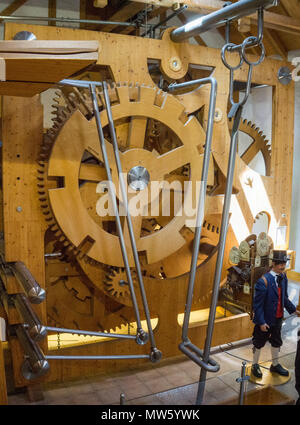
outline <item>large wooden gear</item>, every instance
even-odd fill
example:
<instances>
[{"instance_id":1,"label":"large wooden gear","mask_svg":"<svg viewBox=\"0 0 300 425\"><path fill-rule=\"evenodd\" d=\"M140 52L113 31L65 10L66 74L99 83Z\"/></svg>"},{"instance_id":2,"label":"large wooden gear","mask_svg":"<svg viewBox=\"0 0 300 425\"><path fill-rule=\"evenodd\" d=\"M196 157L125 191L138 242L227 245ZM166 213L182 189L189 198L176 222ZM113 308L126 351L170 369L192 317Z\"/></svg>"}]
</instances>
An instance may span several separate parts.
<instances>
[{"instance_id":1,"label":"large wooden gear","mask_svg":"<svg viewBox=\"0 0 300 425\"><path fill-rule=\"evenodd\" d=\"M98 323L105 323L105 330L114 329L116 325L121 326L125 316L128 323L134 317L124 310L124 306L133 307L114 225L114 217L99 217L96 212L97 196L97 186L101 180L107 180L102 164L97 135L88 93L69 88L56 93L54 108L53 127L46 133L40 155L38 179L38 193L43 213L55 243L50 249L63 252L61 258L68 261L84 273L84 280L120 306L114 314L108 310L105 319L90 311L91 295L80 299L77 294L84 283L78 284L79 276L58 279L55 286L48 281L49 294L48 313L49 321L63 324L62 317L66 318L64 325L86 323L86 319L80 320L79 315L86 311L90 312L90 328L99 329ZM190 181L195 192L195 182L200 179L204 133L201 126L197 120L184 115L184 109L175 97L166 94L154 87L123 85L114 85L110 90L112 108L121 155L124 155L123 171L128 172L134 165L142 164L149 170L151 179L173 181L178 178L181 182ZM141 258L143 274L150 278L162 280L184 274L189 270L193 238L193 229L184 226L185 216L177 217L172 214L169 218L162 215L162 200L160 199L160 215L155 217L133 217L137 246L142 254ZM220 218L215 215L207 215L203 228L198 264L209 261L217 248ZM94 255L91 251L92 244L87 243L87 249L82 240L92 241L90 230L96 225L101 230L100 237L94 245L107 245L108 249ZM72 167L61 167L62 153L60 146L67 154L68 161L79 167L75 173ZM118 184L111 144L106 141L114 180ZM81 151L76 158L70 155L77 137L76 145L81 146ZM191 199L191 192L182 191L183 203ZM74 315L70 310L66 316L62 313L74 304ZM208 296L202 296L202 301L208 302ZM175 111L178 123L172 118ZM70 183L72 176L79 179ZM98 315L106 312L101 307ZM100 103L103 94L98 92ZM79 193L74 197L75 186ZM71 234L69 223L73 220ZM133 152L133 160L127 158ZM104 108L100 116L105 117ZM70 212L80 210L76 215ZM137 282L134 278L134 284L137 290ZM68 191L67 183L73 190ZM212 176L208 184L213 184ZM87 233L82 236L81 230Z\"/></svg>"},{"instance_id":2,"label":"large wooden gear","mask_svg":"<svg viewBox=\"0 0 300 425\"><path fill-rule=\"evenodd\" d=\"M41 160L41 172L39 178L39 191L41 202L51 226L55 223L49 217L51 213L62 233L76 251L99 263L120 267L123 263L117 236L104 230L103 226L96 223L83 205L82 200L89 196L96 203L96 187L99 181L106 180L105 171L102 166L81 162L86 151L97 161L102 161L96 126L94 119L88 120L77 108L70 113L71 106L66 110L60 109L53 128L47 133ZM148 170L152 181L162 181L175 171L189 164L191 186L184 195L184 202L191 202L196 182L201 180L201 170L204 132L196 118L184 117L184 107L173 97L160 92L155 88L143 86L133 88L129 86L115 86L113 95L120 100L112 105L113 116L116 123L117 134L122 132L124 137L128 139L128 146L121 154L123 172L127 174L133 167L141 164ZM175 252L185 244L185 240L180 233L185 224L187 217L183 209L181 214L171 220L157 231L147 236L141 236L142 216L133 217L137 247L138 251L145 253L149 265ZM162 123L174 132L181 145L160 156L155 149L151 151L144 149L146 131L148 118ZM119 187L111 143L106 143L115 187ZM81 196L78 179L85 182L93 182L88 191L94 193ZM50 153L46 167L43 158L45 149ZM107 123L105 119L105 111L101 111L104 129ZM136 99L130 98L130 91L135 92ZM59 183L53 188L54 177ZM50 189L47 181L51 180L52 186ZM127 117L131 117L129 122L124 121ZM68 167L62 165L67 160ZM60 186L63 179L65 186ZM129 263L133 265L132 256ZM76 211L76 215L69 212ZM55 224L53 231L57 231Z\"/></svg>"}]
</instances>

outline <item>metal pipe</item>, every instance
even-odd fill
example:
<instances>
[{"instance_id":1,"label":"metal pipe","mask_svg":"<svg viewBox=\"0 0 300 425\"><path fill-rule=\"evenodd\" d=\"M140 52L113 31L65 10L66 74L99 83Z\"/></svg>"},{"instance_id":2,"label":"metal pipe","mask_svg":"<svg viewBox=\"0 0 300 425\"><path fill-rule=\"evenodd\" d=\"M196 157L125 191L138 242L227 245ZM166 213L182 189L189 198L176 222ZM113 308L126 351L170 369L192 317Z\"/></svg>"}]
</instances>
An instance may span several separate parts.
<instances>
[{"instance_id":1,"label":"metal pipe","mask_svg":"<svg viewBox=\"0 0 300 425\"><path fill-rule=\"evenodd\" d=\"M29 303L28 299L25 295L20 293L13 296L13 300L16 308L18 312L24 321L27 326L28 324L28 330L29 334L34 341L38 341L44 339L47 334L47 330L45 326L41 323L37 315Z\"/></svg>"},{"instance_id":2,"label":"metal pipe","mask_svg":"<svg viewBox=\"0 0 300 425\"><path fill-rule=\"evenodd\" d=\"M18 261L13 263L10 263L10 267L13 273L20 284L26 293L30 301L34 304L38 304L45 300L46 296L46 293L44 289L40 287L40 286L35 279L23 262Z\"/></svg>"},{"instance_id":3,"label":"metal pipe","mask_svg":"<svg viewBox=\"0 0 300 425\"><path fill-rule=\"evenodd\" d=\"M102 332L97 332L81 330L67 329L63 328L51 327L47 326L46 329L47 331L61 333L65 333L82 335L97 336L102 337L113 338L134 339L137 337L135 335L119 334L106 333Z\"/></svg>"},{"instance_id":4,"label":"metal pipe","mask_svg":"<svg viewBox=\"0 0 300 425\"><path fill-rule=\"evenodd\" d=\"M239 400L239 405L243 405L244 403L244 402L245 382L248 380L246 376L246 362L244 361L242 362L241 377L237 379L237 383L238 381L240 383Z\"/></svg>"},{"instance_id":5,"label":"metal pipe","mask_svg":"<svg viewBox=\"0 0 300 425\"><path fill-rule=\"evenodd\" d=\"M46 258L54 258L62 256L62 253L60 252L56 252L52 253L45 253L44 256Z\"/></svg>"},{"instance_id":6,"label":"metal pipe","mask_svg":"<svg viewBox=\"0 0 300 425\"><path fill-rule=\"evenodd\" d=\"M216 372L220 369L220 365L214 360L212 358L208 358L207 362L202 361L203 355L203 351L197 347L189 341L190 342L183 342L179 344L179 349L193 361L201 367L210 372Z\"/></svg>"},{"instance_id":7,"label":"metal pipe","mask_svg":"<svg viewBox=\"0 0 300 425\"><path fill-rule=\"evenodd\" d=\"M47 373L50 367L48 362L39 346L32 340L29 334L24 325L17 325L15 328L18 339L25 353L25 360L22 366L22 373L25 379L31 380L44 375L46 373Z\"/></svg>"},{"instance_id":8,"label":"metal pipe","mask_svg":"<svg viewBox=\"0 0 300 425\"><path fill-rule=\"evenodd\" d=\"M98 355L92 356L78 356L72 355L68 356L58 355L46 355L45 358L47 360L116 360L137 359L150 359L150 355L114 355L100 356L102 355L96 356Z\"/></svg>"},{"instance_id":9,"label":"metal pipe","mask_svg":"<svg viewBox=\"0 0 300 425\"><path fill-rule=\"evenodd\" d=\"M129 210L128 203L127 195L124 182L123 177L122 167L119 155L118 144L114 126L107 86L107 84L104 80L103 85L103 91L106 107L106 111L108 119L110 133L114 152L115 160L119 177L119 182L123 204L125 208L126 218L132 250L139 284L140 291L144 309L149 335L151 345L151 349L154 356L158 359L161 357L161 353L157 350L151 323L150 314L148 306L147 299L144 287L142 273L139 260L135 239L131 218Z\"/></svg>"},{"instance_id":10,"label":"metal pipe","mask_svg":"<svg viewBox=\"0 0 300 425\"><path fill-rule=\"evenodd\" d=\"M125 405L125 395L126 394L122 393L120 395L120 405Z\"/></svg>"},{"instance_id":11,"label":"metal pipe","mask_svg":"<svg viewBox=\"0 0 300 425\"><path fill-rule=\"evenodd\" d=\"M209 165L210 160L212 139L217 90L217 83L216 79L212 77L196 80L176 85L170 86L170 91L174 91L178 89L206 84L211 84L210 98L207 129L205 142L203 164L202 169L200 194L198 202L196 222L196 226L191 263L186 304L185 309L184 320L182 328L182 342L179 346L179 349L187 355L199 365L209 371L219 371L219 365L214 361L208 357L203 362L203 352L189 341L188 336L188 332L194 288L199 251L202 226L204 215L205 200L207 185ZM198 356L202 357L202 361L199 357Z\"/></svg>"},{"instance_id":12,"label":"metal pipe","mask_svg":"<svg viewBox=\"0 0 300 425\"><path fill-rule=\"evenodd\" d=\"M277 0L240 0L240 1L222 8L207 15L202 16L172 31L170 37L173 42L181 42L189 38L225 24L229 20L235 20L253 13L260 8L266 8L277 5Z\"/></svg>"},{"instance_id":13,"label":"metal pipe","mask_svg":"<svg viewBox=\"0 0 300 425\"><path fill-rule=\"evenodd\" d=\"M247 42L243 49L257 46L261 44L263 39L263 35L264 17L264 10L263 8L259 8L257 12L258 14L258 20L257 37L253 36L247 37ZM241 49L243 43L238 45L232 46L230 46L228 50L232 52L236 51Z\"/></svg>"},{"instance_id":14,"label":"metal pipe","mask_svg":"<svg viewBox=\"0 0 300 425\"><path fill-rule=\"evenodd\" d=\"M219 287L221 277L226 240L229 220L229 214L231 199L237 149L238 140L237 136L243 108L241 104L237 109L234 118L234 122L232 132L227 173L227 179L223 207L219 241L219 248L216 263L211 303L210 309L203 357L204 362L207 362L209 358L215 318ZM206 376L207 371L203 368L201 369L199 384L196 404L201 404L203 399Z\"/></svg>"},{"instance_id":15,"label":"metal pipe","mask_svg":"<svg viewBox=\"0 0 300 425\"><path fill-rule=\"evenodd\" d=\"M137 329L142 329L140 316L130 269L125 243L124 237L117 204L116 200L116 196L113 189L113 183L112 176L109 164L103 131L96 94L95 88L95 84L93 82L89 84L92 99L95 118L100 142L100 146L103 158L105 168L107 175L107 181L109 182L110 186L108 193L110 197L112 203L115 216L117 230L119 238L121 251L127 278L128 280L133 306L135 313L137 324Z\"/></svg>"},{"instance_id":16,"label":"metal pipe","mask_svg":"<svg viewBox=\"0 0 300 425\"><path fill-rule=\"evenodd\" d=\"M84 23L88 24L111 25L120 26L133 27L137 27L137 23L123 22L107 21L97 20L75 19L71 18L57 17L58 18L50 17L25 16L14 16L0 15L0 20L13 21L43 21L54 22L75 23L79 23L77 24ZM144 25L139 25L142 26Z\"/></svg>"}]
</instances>

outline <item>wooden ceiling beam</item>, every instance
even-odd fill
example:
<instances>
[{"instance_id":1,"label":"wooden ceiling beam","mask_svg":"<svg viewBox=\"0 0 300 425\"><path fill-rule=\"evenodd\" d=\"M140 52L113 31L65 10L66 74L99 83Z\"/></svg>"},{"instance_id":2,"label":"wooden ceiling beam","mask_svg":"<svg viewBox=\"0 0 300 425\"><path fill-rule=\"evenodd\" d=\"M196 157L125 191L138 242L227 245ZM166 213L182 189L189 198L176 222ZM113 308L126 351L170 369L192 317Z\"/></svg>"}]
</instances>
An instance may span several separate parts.
<instances>
[{"instance_id":1,"label":"wooden ceiling beam","mask_svg":"<svg viewBox=\"0 0 300 425\"><path fill-rule=\"evenodd\" d=\"M299 1L287 0L281 0L280 3L281 8L284 10L286 15L288 16L292 16L296 18L300 18L300 8Z\"/></svg>"},{"instance_id":2,"label":"wooden ceiling beam","mask_svg":"<svg viewBox=\"0 0 300 425\"><path fill-rule=\"evenodd\" d=\"M121 22L125 22L129 19L134 16L142 10L145 9L145 5L141 3L131 2L127 4L108 18L111 21ZM102 31L107 32L111 32L117 26L113 25L106 25L99 28Z\"/></svg>"},{"instance_id":3,"label":"wooden ceiling beam","mask_svg":"<svg viewBox=\"0 0 300 425\"><path fill-rule=\"evenodd\" d=\"M56 18L56 0L48 0L48 17L51 18ZM54 21L50 21L49 24L51 26L56 26L56 22Z\"/></svg>"},{"instance_id":4,"label":"wooden ceiling beam","mask_svg":"<svg viewBox=\"0 0 300 425\"><path fill-rule=\"evenodd\" d=\"M269 41L269 42L273 47L276 52L283 58L281 59L287 60L288 53L286 48L284 44L275 31L270 29L264 29L264 39Z\"/></svg>"},{"instance_id":5,"label":"wooden ceiling beam","mask_svg":"<svg viewBox=\"0 0 300 425\"><path fill-rule=\"evenodd\" d=\"M5 16L9 16L15 12L16 10L27 2L27 0L14 0L11 4L2 10L0 11L0 15ZM0 20L1 23L4 20Z\"/></svg>"},{"instance_id":6,"label":"wooden ceiling beam","mask_svg":"<svg viewBox=\"0 0 300 425\"><path fill-rule=\"evenodd\" d=\"M224 6L224 2L219 0L180 0L180 2L172 0L133 0L137 2L149 4L160 6L169 7L175 6L179 4L182 5L186 4L188 6L188 10L198 12L198 14L201 9L201 13L206 14L213 12L220 9ZM276 13L265 11L264 14L264 24L265 28L269 28L297 35L300 35L300 19L295 18L286 16ZM253 14L249 16L252 24L257 25L257 14Z\"/></svg>"}]
</instances>

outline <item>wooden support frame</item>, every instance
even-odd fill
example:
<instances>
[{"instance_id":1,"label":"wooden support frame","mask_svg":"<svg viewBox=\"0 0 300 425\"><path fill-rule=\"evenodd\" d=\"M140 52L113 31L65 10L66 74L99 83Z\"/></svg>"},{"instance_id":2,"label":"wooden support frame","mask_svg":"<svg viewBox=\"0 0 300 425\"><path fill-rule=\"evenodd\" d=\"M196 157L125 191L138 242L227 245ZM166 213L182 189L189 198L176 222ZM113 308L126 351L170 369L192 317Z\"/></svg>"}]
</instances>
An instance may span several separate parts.
<instances>
[{"instance_id":1,"label":"wooden support frame","mask_svg":"<svg viewBox=\"0 0 300 425\"><path fill-rule=\"evenodd\" d=\"M90 39L99 40L101 51L97 64L101 66L108 66L116 81L138 82L153 86L154 83L147 71L147 59L160 61L162 72L172 79L179 79L184 77L190 63L215 68L214 75L217 79L219 87L217 106L223 113L220 121L215 123L214 136L214 158L220 166L221 173L226 176L228 149L229 132L226 126L226 116L228 96L229 73L224 67L218 50L186 43L179 44L171 43L167 31L162 40L158 40L108 33L38 26L22 25L22 29L34 30L40 40L57 38L68 40L85 40ZM292 139L293 115L287 106L293 103L293 84L286 86L281 85L277 78L278 67L286 63L266 59L261 65L253 70L253 82L257 84L267 84L274 87L274 110L277 116L273 132L274 155L272 161L272 177L257 178L253 181L254 185L259 181L269 196L276 218L280 216L282 204L285 206L288 220L291 194L285 187L290 187L291 174L287 175L285 181L281 182L283 169L290 169L292 158ZM151 280L145 279L151 312L159 317L159 325L155 332L162 346L160 347L166 357L178 354L177 345L182 329L178 324L178 311L184 308L185 302L186 274L164 283L169 289L164 288L161 282L153 284ZM25 263L33 273L42 260L41 256L36 259L28 258L28 240L26 244L29 225L36 225L37 232L46 230L39 224L44 220L38 204L33 180L28 180L29 195L27 199L33 199L31 216L26 209L26 217L29 221L26 230L12 225L17 220L16 203L25 198L25 193L19 190L13 202L9 201L8 191L5 195L6 250L9 254L8 258L26 257ZM253 327L248 314L233 318L227 318L216 323L213 345L227 343L230 336L231 340L247 338L251 335ZM70 379L84 373L91 376L95 373L88 362L53 361L49 375L45 379L49 381L58 381ZM64 350L65 354L95 354L128 353L133 347L128 343L122 344L118 341L110 341L105 343L91 344L87 347L77 347ZM16 184L17 172L9 163L8 158L17 154L17 148L13 145L9 151L7 142L4 153L6 157L5 166L6 175L4 184L7 191ZM252 225L258 205L251 206L245 205L248 199L236 196L240 204L248 226ZM212 280L213 267L208 267L199 271L197 277L201 296L209 293L209 287L200 286L202 272L207 282ZM96 371L127 368L128 364L110 361L94 363ZM245 189L245 184L242 175L245 170L245 165L239 157L237 163L237 174L234 185L237 190ZM191 329L191 337L196 344L201 346L204 342L205 324ZM197 102L194 93L187 96L176 96L190 114ZM5 114L11 114L13 109L21 114L21 104L8 97L8 105L5 109ZM170 67L171 58L179 58L182 65L180 72L175 73ZM18 24L8 24L6 28L6 37L10 38L18 29ZM22 247L16 251L14 244L16 230L23 237ZM237 73L237 80L246 81L248 69L244 68ZM33 114L40 119L40 111L34 98L32 108L37 108ZM34 243L43 248L41 235L36 235ZM39 120L34 135L40 137L42 125ZM29 162L32 171L26 177L36 175L33 163ZM21 356L16 348L16 364L20 363ZM11 140L12 126L9 134L6 126L6 140ZM126 66L120 66L120 58L126 59ZM174 324L174 330L170 333L169 325L170 321ZM214 205L215 213L220 212L219 204ZM275 175L280 161L280 175ZM27 111L30 101L22 105ZM146 348L136 347L142 353ZM276 193L280 193L280 199L277 199ZM286 145L282 144L282 139L286 140ZM173 296L170 304L170 292ZM27 119L23 116L22 122ZM29 144L24 143L24 148ZM247 173L252 172L247 168Z\"/></svg>"}]
</instances>

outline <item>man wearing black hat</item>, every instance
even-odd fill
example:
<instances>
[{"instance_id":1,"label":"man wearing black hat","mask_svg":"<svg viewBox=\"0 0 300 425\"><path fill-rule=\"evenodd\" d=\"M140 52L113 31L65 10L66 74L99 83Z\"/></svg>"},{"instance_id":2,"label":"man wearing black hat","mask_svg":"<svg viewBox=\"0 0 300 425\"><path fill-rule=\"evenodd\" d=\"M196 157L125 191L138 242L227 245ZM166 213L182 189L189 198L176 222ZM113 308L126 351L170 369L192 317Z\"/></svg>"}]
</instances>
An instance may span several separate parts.
<instances>
[{"instance_id":1,"label":"man wearing black hat","mask_svg":"<svg viewBox=\"0 0 300 425\"><path fill-rule=\"evenodd\" d=\"M291 314L296 311L295 305L289 300L287 291L288 281L284 270L288 259L286 251L273 250L272 267L270 271L262 276L255 284L255 289L253 306L254 316L253 321L255 325L252 339L253 345L253 364L251 370L253 375L258 378L263 377L258 363L261 349L268 340L271 344L272 364L270 368L271 372L284 376L288 376L289 372L278 363L278 358L281 345L282 345L281 332L284 308Z\"/></svg>"}]
</instances>

